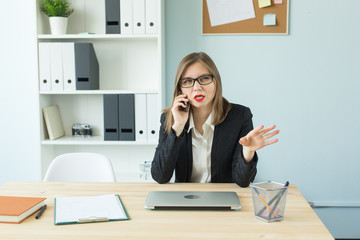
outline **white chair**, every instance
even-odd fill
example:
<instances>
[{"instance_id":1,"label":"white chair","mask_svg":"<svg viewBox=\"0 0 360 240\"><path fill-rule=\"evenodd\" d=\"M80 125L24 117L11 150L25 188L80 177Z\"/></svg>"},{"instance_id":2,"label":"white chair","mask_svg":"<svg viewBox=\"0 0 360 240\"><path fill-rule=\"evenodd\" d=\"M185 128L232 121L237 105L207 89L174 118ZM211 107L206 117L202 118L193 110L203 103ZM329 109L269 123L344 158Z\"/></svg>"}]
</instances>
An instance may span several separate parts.
<instances>
[{"instance_id":1,"label":"white chair","mask_svg":"<svg viewBox=\"0 0 360 240\"><path fill-rule=\"evenodd\" d=\"M78 182L116 182L115 176L112 165L108 158L101 154L93 153L81 152L79 153L68 153L60 155L53 160L50 165L43 180L44 181L55 181Z\"/></svg>"}]
</instances>

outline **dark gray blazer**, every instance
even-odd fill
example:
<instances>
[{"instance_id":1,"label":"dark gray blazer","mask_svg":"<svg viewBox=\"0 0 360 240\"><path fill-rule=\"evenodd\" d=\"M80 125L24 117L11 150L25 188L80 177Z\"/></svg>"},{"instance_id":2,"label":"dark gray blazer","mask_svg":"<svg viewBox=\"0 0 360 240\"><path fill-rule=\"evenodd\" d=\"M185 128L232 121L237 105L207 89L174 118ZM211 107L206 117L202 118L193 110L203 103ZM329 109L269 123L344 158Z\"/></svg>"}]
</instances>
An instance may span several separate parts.
<instances>
[{"instance_id":1,"label":"dark gray blazer","mask_svg":"<svg viewBox=\"0 0 360 240\"><path fill-rule=\"evenodd\" d=\"M215 126L211 155L211 183L230 183L234 182L243 187L247 187L254 179L257 171L256 167L258 159L256 152L253 160L248 165L244 160L242 154L242 146L238 142L240 138L244 136L253 129L252 116L250 109L244 106L235 104L231 104L231 109L224 121L220 124ZM153 159L151 171L153 179L159 183L164 183L169 182L175 169L175 182L190 182L191 178L193 161L192 156L192 139L191 130L188 134L186 127L183 132L178 138L173 128L169 135L165 131L165 112L161 117L161 125L159 135L159 142Z\"/></svg>"}]
</instances>

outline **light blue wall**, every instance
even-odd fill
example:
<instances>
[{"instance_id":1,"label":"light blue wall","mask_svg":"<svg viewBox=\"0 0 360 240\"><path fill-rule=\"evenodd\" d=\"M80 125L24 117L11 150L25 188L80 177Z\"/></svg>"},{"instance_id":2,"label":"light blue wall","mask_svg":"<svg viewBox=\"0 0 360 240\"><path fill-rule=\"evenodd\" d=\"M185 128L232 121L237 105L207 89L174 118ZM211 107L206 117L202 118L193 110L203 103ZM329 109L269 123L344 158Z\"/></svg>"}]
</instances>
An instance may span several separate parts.
<instances>
[{"instance_id":1,"label":"light blue wall","mask_svg":"<svg viewBox=\"0 0 360 240\"><path fill-rule=\"evenodd\" d=\"M171 103L175 73L178 62L187 54L194 51L205 51L211 56L217 65L222 76L224 96L232 102L249 106L253 113L254 125L269 125L275 123L281 131L280 142L275 145L259 151L259 159L257 180L273 179L282 182L286 180L296 184L308 201L330 204L360 205L360 145L360 111L358 106L360 102L360 36L359 17L360 1L356 0L337 1L333 0L292 0L290 4L289 35L282 36L270 35L249 35L207 36L201 35L201 0L166 0L166 58L167 104ZM341 234L342 229L330 229L334 235ZM354 235L360 236L359 230L354 229ZM346 217L340 221L347 221Z\"/></svg>"}]
</instances>

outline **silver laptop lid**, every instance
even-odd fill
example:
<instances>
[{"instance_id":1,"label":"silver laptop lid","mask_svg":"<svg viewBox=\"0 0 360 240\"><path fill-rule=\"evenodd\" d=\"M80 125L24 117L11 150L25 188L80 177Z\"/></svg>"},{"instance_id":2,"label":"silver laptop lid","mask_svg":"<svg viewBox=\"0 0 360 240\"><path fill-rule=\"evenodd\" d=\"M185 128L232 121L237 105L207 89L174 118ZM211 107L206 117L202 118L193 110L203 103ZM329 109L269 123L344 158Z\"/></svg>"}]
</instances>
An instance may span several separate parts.
<instances>
[{"instance_id":1,"label":"silver laptop lid","mask_svg":"<svg viewBox=\"0 0 360 240\"><path fill-rule=\"evenodd\" d=\"M182 191L154 191L149 193L145 202L145 209L149 209L153 210L160 209L199 209L208 210L206 209L215 210L241 210L241 205L239 199L236 192L208 192L190 191L186 192Z\"/></svg>"}]
</instances>

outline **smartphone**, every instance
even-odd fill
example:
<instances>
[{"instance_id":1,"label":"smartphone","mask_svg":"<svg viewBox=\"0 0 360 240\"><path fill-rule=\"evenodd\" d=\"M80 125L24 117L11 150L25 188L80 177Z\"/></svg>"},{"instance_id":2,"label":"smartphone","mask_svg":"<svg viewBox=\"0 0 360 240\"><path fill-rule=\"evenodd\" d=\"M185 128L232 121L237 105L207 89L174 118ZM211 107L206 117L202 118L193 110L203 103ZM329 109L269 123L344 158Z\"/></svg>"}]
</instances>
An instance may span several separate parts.
<instances>
[{"instance_id":1,"label":"smartphone","mask_svg":"<svg viewBox=\"0 0 360 240\"><path fill-rule=\"evenodd\" d=\"M182 109L184 110L183 111L189 112L188 111L189 107L188 109L188 103L184 101L183 102L186 107Z\"/></svg>"},{"instance_id":2,"label":"smartphone","mask_svg":"<svg viewBox=\"0 0 360 240\"><path fill-rule=\"evenodd\" d=\"M188 102L182 101L182 102L186 107L185 108L181 107L182 111L188 112L189 107L188 106ZM181 90L179 93L180 94L182 94ZM186 97L187 99L187 96Z\"/></svg>"}]
</instances>

